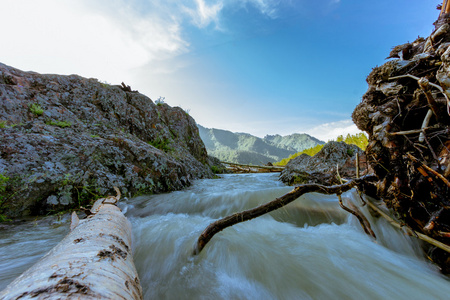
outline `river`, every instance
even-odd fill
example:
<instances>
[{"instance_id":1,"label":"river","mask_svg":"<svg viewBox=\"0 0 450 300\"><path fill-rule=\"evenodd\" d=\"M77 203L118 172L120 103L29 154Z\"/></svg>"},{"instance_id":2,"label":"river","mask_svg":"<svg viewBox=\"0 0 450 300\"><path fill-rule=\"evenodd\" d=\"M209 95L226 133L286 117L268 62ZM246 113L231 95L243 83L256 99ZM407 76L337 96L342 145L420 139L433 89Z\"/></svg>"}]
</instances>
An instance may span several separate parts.
<instances>
[{"instance_id":1,"label":"river","mask_svg":"<svg viewBox=\"0 0 450 300\"><path fill-rule=\"evenodd\" d=\"M142 196L121 201L119 205L133 225L133 247L135 263L142 283L145 299L400 299L448 299L450 292L450 279L439 273L438 269L424 258L417 240L404 234L391 226L384 220L371 217L366 207L360 207L369 220L376 235L376 240L365 234L355 217L345 212L339 207L336 196L308 194L273 213L228 228L214 236L198 256L191 256L195 243L200 233L211 223L219 218L275 199L291 190L277 180L278 174L240 174L224 175L223 179L199 180L186 190L166 194ZM0 231L0 290L54 246L68 232L69 216L63 216L59 219L49 217L10 227L5 225ZM349 192L343 195L343 201L351 201L358 206L362 205L357 192Z\"/></svg>"}]
</instances>

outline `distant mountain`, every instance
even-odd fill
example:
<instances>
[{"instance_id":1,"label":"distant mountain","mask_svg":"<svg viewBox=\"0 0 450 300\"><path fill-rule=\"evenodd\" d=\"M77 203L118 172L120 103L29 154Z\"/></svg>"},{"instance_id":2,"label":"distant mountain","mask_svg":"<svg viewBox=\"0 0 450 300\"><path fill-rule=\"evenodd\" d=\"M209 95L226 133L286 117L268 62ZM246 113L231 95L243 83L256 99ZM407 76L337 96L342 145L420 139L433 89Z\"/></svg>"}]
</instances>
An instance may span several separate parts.
<instances>
[{"instance_id":1,"label":"distant mountain","mask_svg":"<svg viewBox=\"0 0 450 300\"><path fill-rule=\"evenodd\" d=\"M294 134L286 136L276 135L267 135L263 139L246 133L234 133L230 131L212 128L206 128L198 124L200 136L204 143L208 154L217 157L222 161L246 164L258 164L256 165L266 164L269 162L276 162L293 154L320 144L324 144L324 142L317 139L306 134Z\"/></svg>"}]
</instances>

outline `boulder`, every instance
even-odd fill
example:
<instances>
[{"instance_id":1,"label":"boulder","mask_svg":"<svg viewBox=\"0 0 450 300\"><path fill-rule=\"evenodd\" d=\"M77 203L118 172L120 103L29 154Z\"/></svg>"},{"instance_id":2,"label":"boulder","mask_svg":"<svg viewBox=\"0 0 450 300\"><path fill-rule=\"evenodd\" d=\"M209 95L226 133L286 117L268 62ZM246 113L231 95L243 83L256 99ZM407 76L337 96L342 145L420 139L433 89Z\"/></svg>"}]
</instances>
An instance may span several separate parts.
<instances>
[{"instance_id":1,"label":"boulder","mask_svg":"<svg viewBox=\"0 0 450 300\"><path fill-rule=\"evenodd\" d=\"M305 153L289 161L280 175L280 180L287 184L291 185L309 183L314 183L327 185L340 184L340 180L337 175L337 171L339 167L339 175L343 178L352 178L356 177L356 155L358 152L360 159L360 176L367 171L364 153L360 148L354 145L350 145L343 142L336 142L332 141L327 143L317 154L311 157Z\"/></svg>"}]
</instances>

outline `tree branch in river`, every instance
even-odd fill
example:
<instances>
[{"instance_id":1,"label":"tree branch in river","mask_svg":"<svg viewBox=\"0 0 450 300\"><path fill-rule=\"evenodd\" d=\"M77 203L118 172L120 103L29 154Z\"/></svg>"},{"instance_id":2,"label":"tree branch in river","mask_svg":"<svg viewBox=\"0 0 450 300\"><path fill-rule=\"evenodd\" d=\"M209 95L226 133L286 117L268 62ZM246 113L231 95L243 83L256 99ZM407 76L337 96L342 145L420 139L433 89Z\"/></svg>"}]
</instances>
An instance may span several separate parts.
<instances>
[{"instance_id":1,"label":"tree branch in river","mask_svg":"<svg viewBox=\"0 0 450 300\"><path fill-rule=\"evenodd\" d=\"M215 234L226 228L242 222L250 220L280 208L292 202L304 194L315 192L323 194L335 194L339 195L357 186L363 185L364 182L376 180L376 176L365 176L358 179L353 179L343 184L339 185L327 186L316 184L304 184L296 187L290 192L272 201L252 209L230 215L214 222L207 227L198 238L196 246L194 250L194 255L199 254L205 246Z\"/></svg>"}]
</instances>

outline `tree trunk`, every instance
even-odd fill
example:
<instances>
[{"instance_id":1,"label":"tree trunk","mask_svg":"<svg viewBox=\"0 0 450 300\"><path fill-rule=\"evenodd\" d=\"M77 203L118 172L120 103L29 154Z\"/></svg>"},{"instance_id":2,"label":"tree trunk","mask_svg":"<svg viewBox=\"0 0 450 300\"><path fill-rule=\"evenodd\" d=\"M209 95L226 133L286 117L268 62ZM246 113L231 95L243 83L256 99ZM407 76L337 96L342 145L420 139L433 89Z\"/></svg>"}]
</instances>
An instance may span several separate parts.
<instances>
[{"instance_id":1,"label":"tree trunk","mask_svg":"<svg viewBox=\"0 0 450 300\"><path fill-rule=\"evenodd\" d=\"M85 219L81 220L73 213L71 232L39 261L10 284L0 294L0 300L13 299L26 299L30 298L43 299L142 299L142 290L134 264L131 249L131 225L118 207L113 204L120 196L120 192L118 197L110 197L97 200L91 214Z\"/></svg>"}]
</instances>

